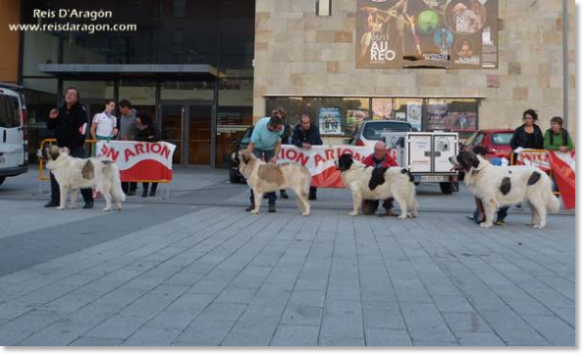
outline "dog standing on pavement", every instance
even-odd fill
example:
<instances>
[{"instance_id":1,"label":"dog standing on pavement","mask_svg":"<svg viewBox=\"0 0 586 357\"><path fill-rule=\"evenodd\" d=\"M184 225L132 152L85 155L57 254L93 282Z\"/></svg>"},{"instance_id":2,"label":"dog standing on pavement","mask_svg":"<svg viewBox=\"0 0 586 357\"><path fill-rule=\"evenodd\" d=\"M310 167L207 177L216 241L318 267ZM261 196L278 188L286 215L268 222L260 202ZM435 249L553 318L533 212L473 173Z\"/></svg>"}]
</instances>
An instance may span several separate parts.
<instances>
[{"instance_id":1,"label":"dog standing on pavement","mask_svg":"<svg viewBox=\"0 0 586 357\"><path fill-rule=\"evenodd\" d=\"M117 166L114 162L108 160L96 158L83 159L70 157L67 148L62 148L52 145L45 149L43 156L47 161L47 167L53 174L59 185L60 191L60 205L57 209L62 210L66 208L67 195L71 194L71 208L76 208L77 198L77 190L80 188L90 188L97 187L100 192L104 197L106 202L105 213L111 210L112 201L114 201L116 210L122 210L121 202L125 201L125 195L122 191L119 170Z\"/></svg>"},{"instance_id":2,"label":"dog standing on pavement","mask_svg":"<svg viewBox=\"0 0 586 357\"><path fill-rule=\"evenodd\" d=\"M384 168L379 169L371 167L367 167L362 163L353 159L350 154L343 154L336 162L336 167L341 171L341 175L345 185L352 192L353 204L353 211L349 213L350 217L359 215L360 209L364 200L386 200L392 198L399 204L401 211L401 215L398 219L407 219L409 215L408 211L411 211L410 217L416 218L418 213L418 204L415 190L414 179L408 170L400 168Z\"/></svg>"},{"instance_id":3,"label":"dog standing on pavement","mask_svg":"<svg viewBox=\"0 0 586 357\"><path fill-rule=\"evenodd\" d=\"M492 227L496 211L501 207L514 206L526 200L532 211L532 217L531 226L537 229L542 229L546 226L547 212L556 213L560 210L560 200L553 194L551 178L538 168L527 166L514 166L508 167L494 166L486 160L472 152L466 151L450 159L455 168L465 172L465 182L475 196L482 200L486 213L486 221L480 225L483 229Z\"/></svg>"},{"instance_id":4,"label":"dog standing on pavement","mask_svg":"<svg viewBox=\"0 0 586 357\"><path fill-rule=\"evenodd\" d=\"M255 155L245 150L241 150L237 153L234 153L232 159L238 164L239 170L246 179L249 187L253 190L254 194L255 207L250 214L257 214L259 213L264 193L273 192L284 189L291 188L295 193L297 197L297 203L303 213L303 216L309 216L311 207L308 198L308 192L312 177L308 169L299 165L289 164L279 165L267 163L255 157Z\"/></svg>"}]
</instances>

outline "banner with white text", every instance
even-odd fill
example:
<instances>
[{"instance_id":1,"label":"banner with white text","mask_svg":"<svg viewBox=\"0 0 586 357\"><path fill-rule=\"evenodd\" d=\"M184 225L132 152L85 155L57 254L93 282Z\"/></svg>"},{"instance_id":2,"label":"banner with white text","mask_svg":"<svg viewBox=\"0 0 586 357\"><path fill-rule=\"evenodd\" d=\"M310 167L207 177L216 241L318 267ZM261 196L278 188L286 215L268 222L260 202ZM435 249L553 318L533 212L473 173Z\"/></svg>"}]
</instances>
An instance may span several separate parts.
<instances>
[{"instance_id":1,"label":"banner with white text","mask_svg":"<svg viewBox=\"0 0 586 357\"><path fill-rule=\"evenodd\" d=\"M123 141L100 141L96 143L96 155L100 157L105 157L115 162L119 166L121 177L122 182L169 181L173 179L172 161L174 151L176 146L166 142L145 142Z\"/></svg>"}]
</instances>

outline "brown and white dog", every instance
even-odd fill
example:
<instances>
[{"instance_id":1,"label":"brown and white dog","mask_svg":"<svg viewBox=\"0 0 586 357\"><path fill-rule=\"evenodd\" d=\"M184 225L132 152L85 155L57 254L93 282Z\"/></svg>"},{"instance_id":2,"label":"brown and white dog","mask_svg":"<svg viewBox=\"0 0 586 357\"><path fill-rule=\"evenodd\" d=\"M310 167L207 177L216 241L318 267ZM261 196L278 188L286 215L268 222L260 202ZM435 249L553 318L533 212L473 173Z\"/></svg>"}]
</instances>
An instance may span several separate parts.
<instances>
[{"instance_id":1,"label":"brown and white dog","mask_svg":"<svg viewBox=\"0 0 586 357\"><path fill-rule=\"evenodd\" d=\"M57 209L62 210L66 208L67 195L71 194L71 208L76 208L77 198L77 190L81 188L91 188L96 187L105 198L106 204L104 211L110 211L112 200L114 201L116 210L122 210L121 202L125 201L125 195L122 190L118 166L113 162L108 160L97 158L84 159L70 157L68 149L55 146L48 146L43 153L43 157L47 160L47 167L53 174L59 185L60 191L60 205Z\"/></svg>"},{"instance_id":2,"label":"brown and white dog","mask_svg":"<svg viewBox=\"0 0 586 357\"><path fill-rule=\"evenodd\" d=\"M247 179L247 183L254 193L255 208L251 212L251 214L258 214L260 210L263 194L280 190L290 188L294 191L297 197L297 203L302 211L304 216L310 216L310 203L308 199L308 192L311 181L311 174L307 168L299 165L289 164L279 165L266 163L251 153L246 150L240 150L237 154L233 153L233 160L238 164L239 170L243 176Z\"/></svg>"},{"instance_id":3,"label":"brown and white dog","mask_svg":"<svg viewBox=\"0 0 586 357\"><path fill-rule=\"evenodd\" d=\"M514 166L508 167L494 166L486 160L472 152L462 151L459 155L451 158L450 160L457 170L465 171L465 182L475 196L482 200L486 214L486 221L481 224L481 228L491 228L498 208L512 206L526 201L532 210L531 226L537 229L542 229L546 226L547 212L556 213L560 210L560 200L552 193L552 182L548 175L537 168L526 166Z\"/></svg>"}]
</instances>

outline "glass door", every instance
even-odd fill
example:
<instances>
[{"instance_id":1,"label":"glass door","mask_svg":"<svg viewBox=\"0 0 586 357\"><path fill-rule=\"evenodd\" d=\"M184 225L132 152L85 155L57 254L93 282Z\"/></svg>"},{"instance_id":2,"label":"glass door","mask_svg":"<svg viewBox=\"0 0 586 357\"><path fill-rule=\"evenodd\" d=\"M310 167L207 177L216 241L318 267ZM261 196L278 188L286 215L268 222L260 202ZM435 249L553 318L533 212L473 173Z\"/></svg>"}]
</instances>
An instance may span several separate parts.
<instances>
[{"instance_id":1,"label":"glass door","mask_svg":"<svg viewBox=\"0 0 586 357\"><path fill-rule=\"evenodd\" d=\"M188 146L189 150L188 155L188 164L193 165L211 165L211 147L212 143L211 138L211 129L212 105L190 105L188 110L189 114L189 141Z\"/></svg>"},{"instance_id":2,"label":"glass door","mask_svg":"<svg viewBox=\"0 0 586 357\"><path fill-rule=\"evenodd\" d=\"M162 140L176 145L176 147L173 158L173 164L179 164L177 165L185 164L184 146L185 136L185 132L184 128L185 124L185 106L181 105L163 105L161 118L162 118L161 130Z\"/></svg>"},{"instance_id":3,"label":"glass door","mask_svg":"<svg viewBox=\"0 0 586 357\"><path fill-rule=\"evenodd\" d=\"M161 108L161 122L162 140L176 145L176 148L173 159L173 164L184 165L196 165L211 166L212 138L212 104L205 102L163 102Z\"/></svg>"}]
</instances>

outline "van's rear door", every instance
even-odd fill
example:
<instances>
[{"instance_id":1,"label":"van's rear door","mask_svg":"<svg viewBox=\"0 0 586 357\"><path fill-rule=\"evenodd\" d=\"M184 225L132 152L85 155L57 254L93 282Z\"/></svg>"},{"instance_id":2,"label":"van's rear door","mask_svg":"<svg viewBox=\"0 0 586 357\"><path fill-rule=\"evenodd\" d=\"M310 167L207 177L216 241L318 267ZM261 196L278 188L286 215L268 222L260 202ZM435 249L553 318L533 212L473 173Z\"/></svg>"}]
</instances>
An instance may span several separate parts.
<instances>
[{"instance_id":1,"label":"van's rear door","mask_svg":"<svg viewBox=\"0 0 586 357\"><path fill-rule=\"evenodd\" d=\"M0 168L12 168L24 165L24 139L20 100L18 94L11 90L1 89L0 98Z\"/></svg>"},{"instance_id":2,"label":"van's rear door","mask_svg":"<svg viewBox=\"0 0 586 357\"><path fill-rule=\"evenodd\" d=\"M459 148L458 142L460 136L456 133L447 133L445 134L434 134L433 146L434 150L433 165L434 173L450 173L453 167L449 160L452 157L458 154Z\"/></svg>"},{"instance_id":3,"label":"van's rear door","mask_svg":"<svg viewBox=\"0 0 586 357\"><path fill-rule=\"evenodd\" d=\"M406 135L407 161L406 166L410 169L412 173L432 173L432 133L412 134L410 133Z\"/></svg>"}]
</instances>

